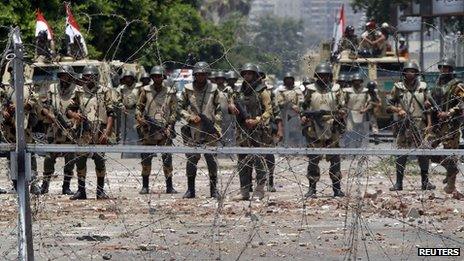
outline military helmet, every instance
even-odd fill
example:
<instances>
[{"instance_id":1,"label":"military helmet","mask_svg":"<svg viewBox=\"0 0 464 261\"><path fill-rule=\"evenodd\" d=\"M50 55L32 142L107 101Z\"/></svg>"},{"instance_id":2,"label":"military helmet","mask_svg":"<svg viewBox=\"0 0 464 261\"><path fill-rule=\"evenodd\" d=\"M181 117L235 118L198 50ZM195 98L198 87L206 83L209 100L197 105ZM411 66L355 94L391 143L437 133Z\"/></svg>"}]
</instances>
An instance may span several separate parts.
<instances>
[{"instance_id":1,"label":"military helmet","mask_svg":"<svg viewBox=\"0 0 464 261\"><path fill-rule=\"evenodd\" d=\"M259 74L259 69L257 65L250 63L246 63L242 68L240 72L241 76L243 76L243 73L246 71L251 71L257 74L258 76Z\"/></svg>"},{"instance_id":2,"label":"military helmet","mask_svg":"<svg viewBox=\"0 0 464 261\"><path fill-rule=\"evenodd\" d=\"M359 73L355 73L351 75L350 80L353 81L358 81L356 80L364 81L364 80L363 76Z\"/></svg>"},{"instance_id":3,"label":"military helmet","mask_svg":"<svg viewBox=\"0 0 464 261\"><path fill-rule=\"evenodd\" d=\"M438 68L445 67L445 66L447 67L451 67L453 69L455 68L456 64L454 60L455 59L449 58L444 58L443 60L438 63Z\"/></svg>"},{"instance_id":4,"label":"military helmet","mask_svg":"<svg viewBox=\"0 0 464 261\"><path fill-rule=\"evenodd\" d=\"M404 42L407 40L403 37L400 37L399 40L399 42Z\"/></svg>"},{"instance_id":5,"label":"military helmet","mask_svg":"<svg viewBox=\"0 0 464 261\"><path fill-rule=\"evenodd\" d=\"M349 82L351 80L349 76L347 74L343 73L339 74L337 81Z\"/></svg>"},{"instance_id":6,"label":"military helmet","mask_svg":"<svg viewBox=\"0 0 464 261\"><path fill-rule=\"evenodd\" d=\"M214 79L215 79L218 73L219 72L215 70L211 70L210 74L209 72L209 77L207 78Z\"/></svg>"},{"instance_id":7,"label":"military helmet","mask_svg":"<svg viewBox=\"0 0 464 261\"><path fill-rule=\"evenodd\" d=\"M354 33L355 29L354 26L350 25L348 25L347 27L346 25L345 32L345 33L352 32L350 33Z\"/></svg>"},{"instance_id":8,"label":"military helmet","mask_svg":"<svg viewBox=\"0 0 464 261\"><path fill-rule=\"evenodd\" d=\"M206 62L200 61L195 64L193 70L193 74L203 73L207 73L207 74L211 73L211 69L209 64Z\"/></svg>"},{"instance_id":9,"label":"military helmet","mask_svg":"<svg viewBox=\"0 0 464 261\"><path fill-rule=\"evenodd\" d=\"M140 77L140 80L145 79L150 79L150 74L149 74L145 72L143 72Z\"/></svg>"},{"instance_id":10,"label":"military helmet","mask_svg":"<svg viewBox=\"0 0 464 261\"><path fill-rule=\"evenodd\" d=\"M82 75L98 75L99 73L99 72L96 66L92 65L86 65L83 70L82 73Z\"/></svg>"},{"instance_id":11,"label":"military helmet","mask_svg":"<svg viewBox=\"0 0 464 261\"><path fill-rule=\"evenodd\" d=\"M331 67L330 63L324 62L319 64L318 64L315 69L315 75L322 74L332 74L332 65Z\"/></svg>"},{"instance_id":12,"label":"military helmet","mask_svg":"<svg viewBox=\"0 0 464 261\"><path fill-rule=\"evenodd\" d=\"M238 74L235 72L237 71L231 70L226 74L226 79L238 79Z\"/></svg>"},{"instance_id":13,"label":"military helmet","mask_svg":"<svg viewBox=\"0 0 464 261\"><path fill-rule=\"evenodd\" d=\"M285 73L283 79L290 78L292 78L294 81L295 79L294 75L290 72L286 72L288 73Z\"/></svg>"},{"instance_id":14,"label":"military helmet","mask_svg":"<svg viewBox=\"0 0 464 261\"><path fill-rule=\"evenodd\" d=\"M407 61L403 67L403 72L407 70L408 69L412 69L416 71L418 74L420 70L418 65L417 64L417 63L410 61L408 61L408 63Z\"/></svg>"},{"instance_id":15,"label":"military helmet","mask_svg":"<svg viewBox=\"0 0 464 261\"><path fill-rule=\"evenodd\" d=\"M374 81L369 81L366 85L367 89L372 90L376 89L377 87L377 83Z\"/></svg>"},{"instance_id":16,"label":"military helmet","mask_svg":"<svg viewBox=\"0 0 464 261\"><path fill-rule=\"evenodd\" d=\"M165 78L165 74L164 69L162 66L156 65L158 66L153 66L151 70L150 71L150 76L155 75L163 75Z\"/></svg>"},{"instance_id":17,"label":"military helmet","mask_svg":"<svg viewBox=\"0 0 464 261\"><path fill-rule=\"evenodd\" d=\"M310 84L311 82L312 81L308 78L310 77L304 76L302 79L302 84Z\"/></svg>"},{"instance_id":18,"label":"military helmet","mask_svg":"<svg viewBox=\"0 0 464 261\"><path fill-rule=\"evenodd\" d=\"M222 78L226 79L226 73L225 75L224 71L217 71L215 77L216 78Z\"/></svg>"},{"instance_id":19,"label":"military helmet","mask_svg":"<svg viewBox=\"0 0 464 261\"><path fill-rule=\"evenodd\" d=\"M58 77L61 74L68 74L73 75L75 73L73 67L68 65L65 65L61 66L57 72Z\"/></svg>"},{"instance_id":20,"label":"military helmet","mask_svg":"<svg viewBox=\"0 0 464 261\"><path fill-rule=\"evenodd\" d=\"M132 77L133 79L137 79L136 78L135 72L128 70L127 70L123 72L121 76L121 79L125 77Z\"/></svg>"},{"instance_id":21,"label":"military helmet","mask_svg":"<svg viewBox=\"0 0 464 261\"><path fill-rule=\"evenodd\" d=\"M258 73L261 79L266 79L267 75L266 74L262 68L261 66L257 66L258 70Z\"/></svg>"}]
</instances>

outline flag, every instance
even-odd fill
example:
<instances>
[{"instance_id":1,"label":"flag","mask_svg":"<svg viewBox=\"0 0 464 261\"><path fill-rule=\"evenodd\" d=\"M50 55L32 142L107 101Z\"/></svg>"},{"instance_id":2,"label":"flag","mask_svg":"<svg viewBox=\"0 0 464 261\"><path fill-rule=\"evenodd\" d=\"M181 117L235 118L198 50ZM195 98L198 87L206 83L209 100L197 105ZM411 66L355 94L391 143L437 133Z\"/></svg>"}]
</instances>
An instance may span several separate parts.
<instances>
[{"instance_id":1,"label":"flag","mask_svg":"<svg viewBox=\"0 0 464 261\"><path fill-rule=\"evenodd\" d=\"M345 16L344 9L344 5L343 3L338 14L334 25L333 38L334 40L333 53L337 53L338 51L339 46L340 42L341 41L344 34L345 22L346 21Z\"/></svg>"},{"instance_id":2,"label":"flag","mask_svg":"<svg viewBox=\"0 0 464 261\"><path fill-rule=\"evenodd\" d=\"M42 12L38 9L36 12L36 25L35 36L37 37L41 31L46 31L47 33L47 38L48 40L52 40L53 38L53 32L51 28L45 19Z\"/></svg>"},{"instance_id":3,"label":"flag","mask_svg":"<svg viewBox=\"0 0 464 261\"><path fill-rule=\"evenodd\" d=\"M66 35L68 35L70 39L70 43L73 44L76 36L78 38L82 47L82 51L86 56L88 54L87 49L84 38L80 31L80 28L73 15L70 8L69 4L66 4L66 15L67 13L66 22L66 26L65 31Z\"/></svg>"}]
</instances>

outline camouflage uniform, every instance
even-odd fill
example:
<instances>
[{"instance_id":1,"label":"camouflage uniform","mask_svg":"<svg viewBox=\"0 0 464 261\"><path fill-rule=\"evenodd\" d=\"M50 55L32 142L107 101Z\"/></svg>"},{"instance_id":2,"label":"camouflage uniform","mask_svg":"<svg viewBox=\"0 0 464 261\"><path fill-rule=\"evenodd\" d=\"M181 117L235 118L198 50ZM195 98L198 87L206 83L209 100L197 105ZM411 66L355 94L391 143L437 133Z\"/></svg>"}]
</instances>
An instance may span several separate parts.
<instances>
[{"instance_id":1,"label":"camouflage uniform","mask_svg":"<svg viewBox=\"0 0 464 261\"><path fill-rule=\"evenodd\" d=\"M0 93L1 104L3 113L8 112L10 117L5 117L4 113L1 125L2 137L2 142L9 143L16 143L16 127L15 114L16 100L13 80L10 80L9 84L4 86ZM25 138L27 143L34 143L32 129L37 125L38 119L38 115L40 115L43 109L43 107L39 100L38 95L33 92L33 85L27 82L24 86L24 111L25 113L24 118ZM31 160L31 168L32 172L31 179L31 185L30 190L32 194L40 194L40 188L36 185L37 179L37 164L36 155L32 155ZM8 168L10 165L10 154L7 155L8 163ZM16 188L16 181L13 181L14 188Z\"/></svg>"},{"instance_id":2,"label":"camouflage uniform","mask_svg":"<svg viewBox=\"0 0 464 261\"><path fill-rule=\"evenodd\" d=\"M73 113L80 113L85 119L80 122L75 123L77 131L77 140L78 144L84 144L88 145L95 144L101 144L100 139L105 133L107 138L110 136L113 123L115 107L113 100L113 93L106 87L99 85L98 79L94 79L86 81L83 87L75 90L72 104L68 106L67 111L68 118ZM97 199L104 199L108 198L104 191L104 187L106 172L104 153L78 153L77 156L76 166L79 186L76 194L70 199L86 199L85 182L87 171L87 158L90 157L94 160L97 178ZM98 76L98 69L93 66L86 66L83 71L83 76ZM94 88L88 88L89 84L94 84Z\"/></svg>"},{"instance_id":3,"label":"camouflage uniform","mask_svg":"<svg viewBox=\"0 0 464 261\"><path fill-rule=\"evenodd\" d=\"M282 114L280 119L283 119L284 134L283 141L286 146L294 147L298 147L302 145L300 137L301 137L301 125L299 117L299 107L301 94L297 88L293 87L289 88L282 85L277 91L276 96L276 103L279 108ZM294 80L293 74L287 73L284 78L291 78Z\"/></svg>"},{"instance_id":4,"label":"camouflage uniform","mask_svg":"<svg viewBox=\"0 0 464 261\"><path fill-rule=\"evenodd\" d=\"M436 87L431 90L430 103L432 107L432 114L431 119L432 123L432 127L426 135L427 146L431 148L435 148L442 144L445 149L459 149L459 140L460 136L459 129L462 124L462 114L464 110L464 82L460 79L455 78L453 72L455 64L453 59L446 59L438 63L439 67L449 66L452 71L448 74L441 74ZM458 193L455 186L457 174L459 173L458 165L458 158L451 156L435 156L430 158L434 162L439 163L447 170L447 175L444 181L446 185L445 190L446 193ZM449 113L448 117L444 119L438 117L438 113Z\"/></svg>"},{"instance_id":5,"label":"camouflage uniform","mask_svg":"<svg viewBox=\"0 0 464 261\"><path fill-rule=\"evenodd\" d=\"M301 106L301 115L305 117L305 111L314 112L319 112L326 111L327 113L321 115L319 119L311 118L308 125L303 127L303 132L307 139L309 148L338 148L340 136L341 128L339 113L342 104L340 86L332 83L326 84L321 80L317 80L316 82L308 86L308 91ZM316 184L320 178L320 169L318 165L324 155L309 155L309 162L307 172L307 177L309 181L309 189L305 197L316 197ZM329 172L333 185L334 196L345 196L341 189L341 180L342 178L340 166L340 155L326 155L326 160L330 162L330 167ZM319 78L326 74L328 82L332 76L332 69L329 63L322 63L317 66L315 72L315 76Z\"/></svg>"},{"instance_id":6,"label":"camouflage uniform","mask_svg":"<svg viewBox=\"0 0 464 261\"><path fill-rule=\"evenodd\" d=\"M425 136L425 130L428 125L428 118L425 106L428 94L427 86L425 82L420 82L418 76L409 84L405 81L395 83L391 93L391 104L388 108L389 111L398 112L403 109L407 115L397 122L397 129L394 131L397 133L396 142L398 148L419 148L423 143ZM403 189L403 183L404 171L408 156L406 155L399 155L396 159L396 184L389 190L394 191ZM435 187L428 181L428 173L429 163L427 157L418 156L419 167L421 171L422 189L434 189ZM414 70L418 75L419 69L416 63L409 62L404 65L403 73L409 69Z\"/></svg>"},{"instance_id":7,"label":"camouflage uniform","mask_svg":"<svg viewBox=\"0 0 464 261\"><path fill-rule=\"evenodd\" d=\"M223 132L221 138L223 145L227 146L231 146L235 145L235 119L233 115L228 113L228 109L230 102L231 104L232 97L234 90L231 86L225 85L226 75L222 71L218 71L216 75L216 82L220 97L220 104L222 112L222 123L221 128Z\"/></svg>"},{"instance_id":8,"label":"camouflage uniform","mask_svg":"<svg viewBox=\"0 0 464 261\"><path fill-rule=\"evenodd\" d=\"M136 80L135 73L131 71L127 71L122 74L122 79L132 78L132 82L128 83L124 81L115 90L117 97L117 110L119 115L118 119L119 133L119 140L121 144L134 145L138 144L139 136L134 129L136 122L136 105L139 95L140 90L136 84ZM124 158L138 158L140 155L133 153L123 153L122 156Z\"/></svg>"},{"instance_id":9,"label":"camouflage uniform","mask_svg":"<svg viewBox=\"0 0 464 261\"><path fill-rule=\"evenodd\" d=\"M170 146L173 144L171 134L169 137L166 132L167 129L173 131L177 116L177 103L176 90L167 86L164 79L160 87L154 83L151 85L142 87L137 105L136 117L139 123L137 128L141 134L143 145ZM166 194L178 193L174 190L172 183L172 175L173 171L172 158L172 154L164 153L162 155L163 170L166 181ZM149 177L151 173L152 165L152 159L154 154L143 153L141 162L142 166L142 170L143 186L140 194L147 194L149 185ZM164 75L163 69L157 65L151 70L151 75Z\"/></svg>"},{"instance_id":10,"label":"camouflage uniform","mask_svg":"<svg viewBox=\"0 0 464 261\"><path fill-rule=\"evenodd\" d=\"M220 93L216 85L207 80L203 86L200 86L196 79L194 82L185 86L180 103L180 115L189 123L182 127L182 135L185 143L189 146L196 146L201 145L216 146L216 144L221 132L221 125L222 117L220 99ZM186 154L187 160L186 170L188 181L188 189L183 198L195 198L195 180L197 172L197 165L200 158L200 154ZM216 156L212 154L204 154L208 169L210 180L210 196L216 198L219 196L216 188L217 184L217 163ZM199 62L195 64L193 71L194 77L197 77L197 74L209 74L211 70L208 64L204 62ZM194 123L195 117L202 117L200 123ZM206 129L212 130L214 133L208 132Z\"/></svg>"},{"instance_id":11,"label":"camouflage uniform","mask_svg":"<svg viewBox=\"0 0 464 261\"><path fill-rule=\"evenodd\" d=\"M270 123L273 111L272 106L271 95L264 84L260 84L258 80L259 74L259 70L256 65L250 64L245 64L241 71L242 76L248 72L252 72L255 76L255 81L251 83L244 81L241 87L240 92L235 94L234 101L236 104L239 102L248 115L249 119L255 120L257 123L256 127L248 128L244 122L238 122L237 135L237 145L243 147L257 147L270 146L272 142ZM249 194L252 183L252 177L253 167L255 168L257 185L256 190L256 196L261 199L264 197L264 188L266 181L267 167L264 161L263 156L247 154L238 154L238 169L240 180L240 196L236 199L243 200L247 200L251 197Z\"/></svg>"},{"instance_id":12,"label":"camouflage uniform","mask_svg":"<svg viewBox=\"0 0 464 261\"><path fill-rule=\"evenodd\" d=\"M62 83L54 83L49 86L49 90L44 102L50 112L54 114L55 122L45 119L45 123L48 125L47 132L47 139L49 143L56 144L74 144L74 139L70 131L71 125L71 121L66 116L66 110L73 102L73 96L76 86L74 83L70 83L66 88L62 88ZM73 171L76 157L74 153L69 152L64 154L56 153L47 153L44 160L44 170L43 174L44 178L42 185L41 193L44 194L48 193L50 179L52 174L55 172L55 166L57 157L64 157L65 162L64 171L64 176L62 188L62 194L67 195L75 194L70 189L70 182L73 175ZM69 74L71 78L73 72L72 67L63 67L58 74L64 73Z\"/></svg>"},{"instance_id":13,"label":"camouflage uniform","mask_svg":"<svg viewBox=\"0 0 464 261\"><path fill-rule=\"evenodd\" d=\"M366 109L371 101L368 89L363 87L361 82L361 86L352 85L354 86L342 89L342 98L343 106L346 111L347 117L344 136L344 147L353 148L365 147L368 140L368 122ZM352 81L363 81L362 76L357 72L352 79Z\"/></svg>"}]
</instances>

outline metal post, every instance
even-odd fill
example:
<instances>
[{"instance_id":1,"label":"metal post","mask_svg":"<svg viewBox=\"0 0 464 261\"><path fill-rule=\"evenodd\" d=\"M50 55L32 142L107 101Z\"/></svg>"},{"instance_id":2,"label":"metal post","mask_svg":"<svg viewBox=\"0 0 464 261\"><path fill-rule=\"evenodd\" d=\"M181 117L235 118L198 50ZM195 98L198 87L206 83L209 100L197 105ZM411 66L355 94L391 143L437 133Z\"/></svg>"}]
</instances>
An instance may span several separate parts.
<instances>
[{"instance_id":1,"label":"metal post","mask_svg":"<svg viewBox=\"0 0 464 261\"><path fill-rule=\"evenodd\" d=\"M442 61L444 57L444 44L445 38L444 40L445 35L444 28L444 21L443 16L440 16L439 19L439 25L440 47L440 54L439 52L440 61Z\"/></svg>"},{"instance_id":2,"label":"metal post","mask_svg":"<svg viewBox=\"0 0 464 261\"><path fill-rule=\"evenodd\" d=\"M29 194L29 181L26 175L26 145L24 125L24 79L23 56L24 49L22 43L14 43L14 51L15 57L13 61L14 84L14 88L16 103L15 110L16 130L17 184L16 188L18 196L18 211L19 215L18 226L18 260L34 260L31 214ZM17 34L19 37L19 29L15 28Z\"/></svg>"},{"instance_id":3,"label":"metal post","mask_svg":"<svg viewBox=\"0 0 464 261\"><path fill-rule=\"evenodd\" d=\"M425 67L424 64L424 31L423 33L425 26L424 28L424 23L422 20L421 24L420 37L420 52L419 59L421 71L423 72Z\"/></svg>"}]
</instances>

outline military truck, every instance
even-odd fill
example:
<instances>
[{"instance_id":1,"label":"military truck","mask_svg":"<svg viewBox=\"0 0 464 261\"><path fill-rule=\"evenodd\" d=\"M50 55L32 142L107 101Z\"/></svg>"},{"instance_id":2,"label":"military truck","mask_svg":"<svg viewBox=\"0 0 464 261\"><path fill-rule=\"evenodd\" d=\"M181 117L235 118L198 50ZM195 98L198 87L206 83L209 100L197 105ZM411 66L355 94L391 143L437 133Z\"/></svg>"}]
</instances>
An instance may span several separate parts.
<instances>
[{"instance_id":1,"label":"military truck","mask_svg":"<svg viewBox=\"0 0 464 261\"><path fill-rule=\"evenodd\" d=\"M341 53L341 58L337 61L333 63L333 76L335 81L341 73L350 75L354 73L361 73L365 78L365 82L370 81L377 81L379 94L382 100L382 107L378 117L378 123L380 128L385 128L391 125L393 119L392 115L386 112L386 108L387 100L395 82L400 80L404 63L407 61L404 57L395 56L392 52L383 57L372 58L350 57L349 52L345 51Z\"/></svg>"}]
</instances>

